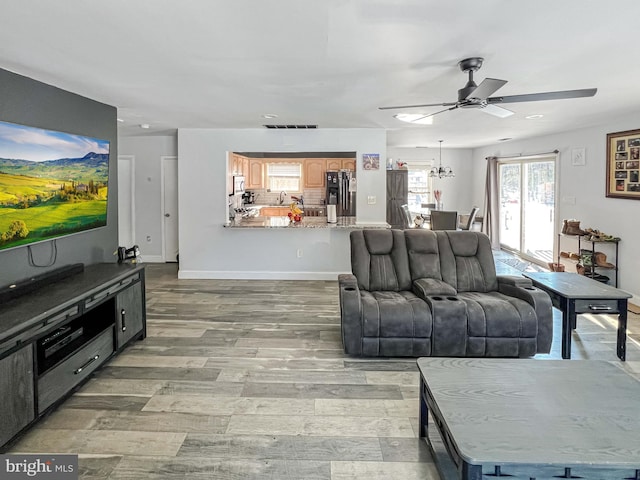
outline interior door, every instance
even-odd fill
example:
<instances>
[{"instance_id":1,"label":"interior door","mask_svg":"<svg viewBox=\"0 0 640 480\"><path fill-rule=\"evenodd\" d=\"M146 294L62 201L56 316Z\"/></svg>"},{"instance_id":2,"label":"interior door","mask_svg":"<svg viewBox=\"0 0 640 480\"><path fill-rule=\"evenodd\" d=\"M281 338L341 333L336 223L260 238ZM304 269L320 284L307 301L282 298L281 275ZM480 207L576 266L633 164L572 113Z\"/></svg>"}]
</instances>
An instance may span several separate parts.
<instances>
[{"instance_id":1,"label":"interior door","mask_svg":"<svg viewBox=\"0 0 640 480\"><path fill-rule=\"evenodd\" d=\"M177 157L172 157L164 156L161 158L162 164L162 197L163 203L162 207L163 221L163 258L165 262L177 262L179 253L178 234L178 161Z\"/></svg>"},{"instance_id":2,"label":"interior door","mask_svg":"<svg viewBox=\"0 0 640 480\"><path fill-rule=\"evenodd\" d=\"M130 248L135 244L135 216L134 211L135 207L134 196L134 161L135 157L130 155L120 155L118 158L118 245Z\"/></svg>"}]
</instances>

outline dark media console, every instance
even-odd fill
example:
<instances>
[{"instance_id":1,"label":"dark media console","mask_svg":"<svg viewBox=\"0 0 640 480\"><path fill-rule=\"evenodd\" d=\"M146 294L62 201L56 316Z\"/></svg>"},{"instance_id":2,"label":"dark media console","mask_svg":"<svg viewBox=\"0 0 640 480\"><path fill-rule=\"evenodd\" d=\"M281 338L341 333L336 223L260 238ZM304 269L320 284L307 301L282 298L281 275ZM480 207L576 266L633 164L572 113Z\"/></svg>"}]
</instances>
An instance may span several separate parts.
<instances>
[{"instance_id":1,"label":"dark media console","mask_svg":"<svg viewBox=\"0 0 640 480\"><path fill-rule=\"evenodd\" d=\"M145 283L144 266L125 264L98 264L84 267L80 264L70 266L0 289L0 406L0 445L5 445L67 397L97 369L135 339L143 339L146 335Z\"/></svg>"}]
</instances>

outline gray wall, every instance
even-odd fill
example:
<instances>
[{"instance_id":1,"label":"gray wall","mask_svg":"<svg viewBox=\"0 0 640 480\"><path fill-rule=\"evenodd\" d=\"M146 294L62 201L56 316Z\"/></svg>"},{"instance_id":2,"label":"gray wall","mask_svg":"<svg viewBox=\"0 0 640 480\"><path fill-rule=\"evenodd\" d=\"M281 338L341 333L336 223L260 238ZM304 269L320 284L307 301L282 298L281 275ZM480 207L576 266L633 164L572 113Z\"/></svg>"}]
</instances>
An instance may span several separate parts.
<instances>
[{"instance_id":1,"label":"gray wall","mask_svg":"<svg viewBox=\"0 0 640 480\"><path fill-rule=\"evenodd\" d=\"M117 246L117 181L117 154L118 150L116 108L86 98L28 78L0 69L0 120L13 123L95 137L110 141L109 190L107 226L94 231L76 234L56 240L57 250L57 260L53 266L42 268L29 266L27 246L0 252L0 286L63 266L74 263L88 264L115 261L113 253ZM36 264L48 264L52 250L52 242L48 241L31 246Z\"/></svg>"}]
</instances>

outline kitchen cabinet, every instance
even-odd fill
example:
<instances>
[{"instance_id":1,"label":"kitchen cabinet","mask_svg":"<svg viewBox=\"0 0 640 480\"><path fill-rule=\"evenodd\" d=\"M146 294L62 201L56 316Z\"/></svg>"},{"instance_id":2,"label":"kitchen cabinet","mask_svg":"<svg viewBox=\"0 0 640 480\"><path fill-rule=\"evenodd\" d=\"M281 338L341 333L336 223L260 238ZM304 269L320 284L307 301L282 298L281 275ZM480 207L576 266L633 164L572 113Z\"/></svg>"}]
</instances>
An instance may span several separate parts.
<instances>
[{"instance_id":1,"label":"kitchen cabinet","mask_svg":"<svg viewBox=\"0 0 640 480\"><path fill-rule=\"evenodd\" d=\"M356 168L356 160L352 158L348 158L350 159L342 159L341 166L342 164L342 169L350 170L351 171L355 172Z\"/></svg>"},{"instance_id":2,"label":"kitchen cabinet","mask_svg":"<svg viewBox=\"0 0 640 480\"><path fill-rule=\"evenodd\" d=\"M326 170L329 171L338 171L343 168L342 167L342 159L330 158L326 160Z\"/></svg>"},{"instance_id":3,"label":"kitchen cabinet","mask_svg":"<svg viewBox=\"0 0 640 480\"><path fill-rule=\"evenodd\" d=\"M304 166L304 188L323 188L325 185L325 179L326 163L324 158L311 158L305 160L303 164Z\"/></svg>"},{"instance_id":4,"label":"kitchen cabinet","mask_svg":"<svg viewBox=\"0 0 640 480\"><path fill-rule=\"evenodd\" d=\"M329 171L350 170L355 172L356 166L356 162L355 158L327 158L326 161L326 170Z\"/></svg>"},{"instance_id":5,"label":"kitchen cabinet","mask_svg":"<svg viewBox=\"0 0 640 480\"><path fill-rule=\"evenodd\" d=\"M259 159L249 158L247 179L245 179L246 185L246 189L259 189L264 188L263 177L263 160Z\"/></svg>"},{"instance_id":6,"label":"kitchen cabinet","mask_svg":"<svg viewBox=\"0 0 640 480\"><path fill-rule=\"evenodd\" d=\"M245 157L240 157L241 169L241 175L245 177L245 185L246 183L246 179L249 175L250 170L249 165L249 158Z\"/></svg>"}]
</instances>

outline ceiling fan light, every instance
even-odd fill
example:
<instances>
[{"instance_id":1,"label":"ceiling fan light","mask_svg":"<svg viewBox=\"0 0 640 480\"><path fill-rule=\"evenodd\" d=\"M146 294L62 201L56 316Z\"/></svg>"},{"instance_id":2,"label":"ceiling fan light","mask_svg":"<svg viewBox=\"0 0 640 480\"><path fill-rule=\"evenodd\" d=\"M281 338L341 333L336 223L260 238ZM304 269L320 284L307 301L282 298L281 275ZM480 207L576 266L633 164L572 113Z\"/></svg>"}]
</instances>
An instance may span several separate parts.
<instances>
[{"instance_id":1,"label":"ceiling fan light","mask_svg":"<svg viewBox=\"0 0 640 480\"><path fill-rule=\"evenodd\" d=\"M393 116L395 118L403 122L412 123L425 125L429 125L433 124L433 116L427 116L427 114L416 114L404 113L400 113Z\"/></svg>"}]
</instances>

